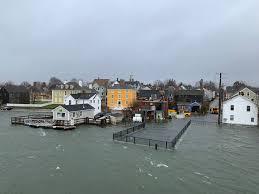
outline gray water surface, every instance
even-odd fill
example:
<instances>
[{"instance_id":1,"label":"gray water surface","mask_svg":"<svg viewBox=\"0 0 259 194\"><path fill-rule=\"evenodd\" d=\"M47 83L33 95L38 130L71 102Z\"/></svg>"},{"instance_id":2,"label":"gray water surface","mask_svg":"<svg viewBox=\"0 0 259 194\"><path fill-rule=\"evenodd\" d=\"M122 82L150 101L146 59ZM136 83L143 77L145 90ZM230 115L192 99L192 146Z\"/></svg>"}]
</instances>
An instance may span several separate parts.
<instances>
[{"instance_id":1,"label":"gray water surface","mask_svg":"<svg viewBox=\"0 0 259 194\"><path fill-rule=\"evenodd\" d=\"M73 131L60 131L30 128L23 126L10 126L10 117L19 113L9 112L0 112L0 193L49 194L88 193L125 194L142 193L153 194L191 193L259 193L259 128L225 127L220 128L213 124L209 125L192 124L184 135L174 151L156 150L143 146L113 142L112 133L123 128L123 126L101 128L93 126L82 126ZM166 127L170 128L172 122L147 124L147 127L153 128Z\"/></svg>"}]
</instances>

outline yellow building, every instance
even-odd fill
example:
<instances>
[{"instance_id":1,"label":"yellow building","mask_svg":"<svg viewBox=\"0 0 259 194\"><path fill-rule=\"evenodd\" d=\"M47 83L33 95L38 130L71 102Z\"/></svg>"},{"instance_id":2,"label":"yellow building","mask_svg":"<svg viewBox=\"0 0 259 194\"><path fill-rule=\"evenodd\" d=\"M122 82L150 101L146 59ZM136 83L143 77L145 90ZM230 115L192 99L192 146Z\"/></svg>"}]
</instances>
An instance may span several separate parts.
<instances>
[{"instance_id":1,"label":"yellow building","mask_svg":"<svg viewBox=\"0 0 259 194\"><path fill-rule=\"evenodd\" d=\"M107 89L107 105L109 109L122 109L132 107L134 102L136 101L137 95L136 90L130 86L124 85L126 86L122 86L118 84L115 84L115 85Z\"/></svg>"},{"instance_id":2,"label":"yellow building","mask_svg":"<svg viewBox=\"0 0 259 194\"><path fill-rule=\"evenodd\" d=\"M73 94L81 93L83 92L83 88L78 85L77 83L73 82L68 82L70 83L63 84L56 86L56 88L52 90L52 103L55 104L64 104L64 100L65 96L70 96L68 95Z\"/></svg>"}]
</instances>

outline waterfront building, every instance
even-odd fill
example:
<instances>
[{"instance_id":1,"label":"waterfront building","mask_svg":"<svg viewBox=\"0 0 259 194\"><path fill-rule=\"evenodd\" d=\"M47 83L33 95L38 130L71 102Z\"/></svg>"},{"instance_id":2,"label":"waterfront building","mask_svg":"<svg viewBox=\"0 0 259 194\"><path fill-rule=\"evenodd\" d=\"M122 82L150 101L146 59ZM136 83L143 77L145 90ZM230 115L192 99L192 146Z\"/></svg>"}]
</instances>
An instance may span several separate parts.
<instances>
[{"instance_id":1,"label":"waterfront building","mask_svg":"<svg viewBox=\"0 0 259 194\"><path fill-rule=\"evenodd\" d=\"M101 112L101 98L99 94L95 93L80 93L76 94L72 94L68 96L65 97L64 104L67 105L87 104L91 105L95 109L94 111L94 115L95 115Z\"/></svg>"},{"instance_id":2,"label":"waterfront building","mask_svg":"<svg viewBox=\"0 0 259 194\"><path fill-rule=\"evenodd\" d=\"M54 122L59 124L60 125L73 125L75 124L75 120L82 119L90 118L94 118L94 107L88 104L79 104L75 105L61 105L56 108L53 111L52 109L53 116L53 120Z\"/></svg>"},{"instance_id":3,"label":"waterfront building","mask_svg":"<svg viewBox=\"0 0 259 194\"><path fill-rule=\"evenodd\" d=\"M223 114L222 118L223 118L222 122L224 123L231 124L252 125L258 125L258 108L254 102L243 96L239 95L238 95L231 98L223 103Z\"/></svg>"},{"instance_id":4,"label":"waterfront building","mask_svg":"<svg viewBox=\"0 0 259 194\"><path fill-rule=\"evenodd\" d=\"M243 96L255 103L258 107L259 103L259 96L258 91L255 90L251 88L246 87L242 89L235 93L233 96L239 96L237 95Z\"/></svg>"},{"instance_id":5,"label":"waterfront building","mask_svg":"<svg viewBox=\"0 0 259 194\"><path fill-rule=\"evenodd\" d=\"M136 89L131 86L127 85L123 85L117 82L114 84L109 89L108 87L107 98L107 105L109 109L114 109L121 110L127 108L132 107L137 98L137 96Z\"/></svg>"}]
</instances>

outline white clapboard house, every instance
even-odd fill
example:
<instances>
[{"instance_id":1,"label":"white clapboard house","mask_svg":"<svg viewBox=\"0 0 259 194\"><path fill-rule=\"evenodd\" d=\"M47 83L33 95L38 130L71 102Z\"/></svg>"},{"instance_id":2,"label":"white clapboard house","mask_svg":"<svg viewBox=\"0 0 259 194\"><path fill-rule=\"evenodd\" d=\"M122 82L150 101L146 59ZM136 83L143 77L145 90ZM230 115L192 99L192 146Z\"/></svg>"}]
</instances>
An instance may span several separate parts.
<instances>
[{"instance_id":1,"label":"white clapboard house","mask_svg":"<svg viewBox=\"0 0 259 194\"><path fill-rule=\"evenodd\" d=\"M101 112L101 98L99 94L95 93L80 93L76 94L72 94L64 98L65 105L72 105L83 104L87 104L91 105L94 109L94 115L95 115Z\"/></svg>"},{"instance_id":2,"label":"white clapboard house","mask_svg":"<svg viewBox=\"0 0 259 194\"><path fill-rule=\"evenodd\" d=\"M75 121L75 120L89 118L94 118L94 107L88 104L79 104L77 105L61 105L56 108L53 111L52 109L53 117L53 121L62 125L74 125Z\"/></svg>"},{"instance_id":3,"label":"white clapboard house","mask_svg":"<svg viewBox=\"0 0 259 194\"><path fill-rule=\"evenodd\" d=\"M258 125L258 108L256 104L252 101L244 96L239 95L231 98L223 103L223 114L222 119L223 117L223 123L231 124L250 125Z\"/></svg>"}]
</instances>

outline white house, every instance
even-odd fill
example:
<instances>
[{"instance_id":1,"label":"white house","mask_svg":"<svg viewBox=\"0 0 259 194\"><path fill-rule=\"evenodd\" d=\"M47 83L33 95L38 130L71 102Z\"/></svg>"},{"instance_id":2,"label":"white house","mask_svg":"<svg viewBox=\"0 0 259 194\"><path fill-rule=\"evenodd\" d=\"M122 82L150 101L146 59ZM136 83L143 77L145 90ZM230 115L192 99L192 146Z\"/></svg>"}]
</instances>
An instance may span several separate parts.
<instances>
[{"instance_id":1,"label":"white house","mask_svg":"<svg viewBox=\"0 0 259 194\"><path fill-rule=\"evenodd\" d=\"M250 100L247 98L240 95L231 98L223 103L223 123L232 124L251 125L258 125L258 108L255 103Z\"/></svg>"},{"instance_id":2,"label":"white house","mask_svg":"<svg viewBox=\"0 0 259 194\"><path fill-rule=\"evenodd\" d=\"M72 94L66 97L64 101L65 105L71 105L84 104L88 104L92 106L95 110L94 111L94 115L95 115L101 112L101 98L99 94L93 93L79 93L77 94Z\"/></svg>"},{"instance_id":3,"label":"white house","mask_svg":"<svg viewBox=\"0 0 259 194\"><path fill-rule=\"evenodd\" d=\"M247 88L249 87L246 87L244 88L233 95L234 96L239 96L237 95L243 96L247 98L253 102L258 106L259 104L259 95L253 91L254 90Z\"/></svg>"},{"instance_id":4,"label":"white house","mask_svg":"<svg viewBox=\"0 0 259 194\"><path fill-rule=\"evenodd\" d=\"M88 104L79 104L77 105L61 105L56 108L53 111L52 109L53 116L53 120L56 122L58 122L64 125L74 125L74 120L78 119L87 118L94 118L94 107Z\"/></svg>"}]
</instances>

